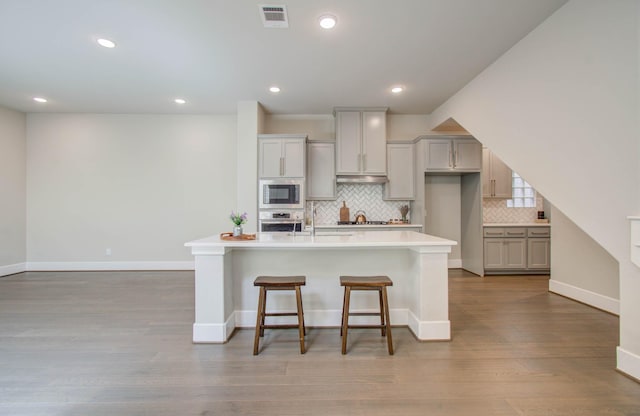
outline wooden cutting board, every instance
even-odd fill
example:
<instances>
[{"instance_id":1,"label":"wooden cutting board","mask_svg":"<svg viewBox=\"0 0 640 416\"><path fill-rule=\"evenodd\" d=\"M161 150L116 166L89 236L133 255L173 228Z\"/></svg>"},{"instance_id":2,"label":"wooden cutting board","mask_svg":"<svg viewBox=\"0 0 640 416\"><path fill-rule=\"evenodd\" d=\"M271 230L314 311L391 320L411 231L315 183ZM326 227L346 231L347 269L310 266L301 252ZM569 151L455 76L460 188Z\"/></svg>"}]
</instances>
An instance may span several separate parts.
<instances>
[{"instance_id":1,"label":"wooden cutting board","mask_svg":"<svg viewBox=\"0 0 640 416\"><path fill-rule=\"evenodd\" d=\"M350 217L350 214L349 209L346 205L346 201L343 201L343 205L340 209L339 218L340 218L340 222L348 222Z\"/></svg>"}]
</instances>

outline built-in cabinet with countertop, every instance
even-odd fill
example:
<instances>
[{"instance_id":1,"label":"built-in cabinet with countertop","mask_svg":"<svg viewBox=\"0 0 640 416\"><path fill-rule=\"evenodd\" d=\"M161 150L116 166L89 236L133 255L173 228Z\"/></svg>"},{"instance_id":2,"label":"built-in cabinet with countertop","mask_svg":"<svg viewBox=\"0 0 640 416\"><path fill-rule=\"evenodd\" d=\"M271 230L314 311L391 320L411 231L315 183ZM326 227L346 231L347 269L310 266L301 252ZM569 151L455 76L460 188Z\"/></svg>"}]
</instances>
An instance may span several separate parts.
<instances>
[{"instance_id":1,"label":"built-in cabinet with countertop","mask_svg":"<svg viewBox=\"0 0 640 416\"><path fill-rule=\"evenodd\" d=\"M459 136L450 136L434 137L432 136L425 139L424 166L426 172L442 172L446 173L469 172L480 172L482 168L482 147L481 143L471 137Z\"/></svg>"},{"instance_id":2,"label":"built-in cabinet with countertop","mask_svg":"<svg viewBox=\"0 0 640 416\"><path fill-rule=\"evenodd\" d=\"M259 153L258 173L260 178L305 178L305 159L306 161L305 149L307 135L279 134L266 134L262 135L258 135Z\"/></svg>"},{"instance_id":3,"label":"built-in cabinet with countertop","mask_svg":"<svg viewBox=\"0 0 640 416\"><path fill-rule=\"evenodd\" d=\"M388 181L385 185L384 194L384 200L411 200L415 199L415 176L414 171L415 167L414 158L414 143L394 143L392 144L387 144L387 173Z\"/></svg>"},{"instance_id":4,"label":"built-in cabinet with countertop","mask_svg":"<svg viewBox=\"0 0 640 416\"><path fill-rule=\"evenodd\" d=\"M386 175L386 108L364 108L334 107L336 134L336 174L341 175Z\"/></svg>"},{"instance_id":5,"label":"built-in cabinet with countertop","mask_svg":"<svg viewBox=\"0 0 640 416\"><path fill-rule=\"evenodd\" d=\"M484 226L484 260L485 274L503 274L507 273L522 274L548 274L550 270L550 227L546 225L527 225L518 224L506 225L502 224L498 226Z\"/></svg>"},{"instance_id":6,"label":"built-in cabinet with countertop","mask_svg":"<svg viewBox=\"0 0 640 416\"><path fill-rule=\"evenodd\" d=\"M307 144L307 166L308 170L307 177L307 200L336 200L335 145L335 143L331 142L309 141Z\"/></svg>"},{"instance_id":7,"label":"built-in cabinet with countertop","mask_svg":"<svg viewBox=\"0 0 640 416\"><path fill-rule=\"evenodd\" d=\"M483 198L509 199L512 198L512 170L488 148L482 148L482 192Z\"/></svg>"}]
</instances>

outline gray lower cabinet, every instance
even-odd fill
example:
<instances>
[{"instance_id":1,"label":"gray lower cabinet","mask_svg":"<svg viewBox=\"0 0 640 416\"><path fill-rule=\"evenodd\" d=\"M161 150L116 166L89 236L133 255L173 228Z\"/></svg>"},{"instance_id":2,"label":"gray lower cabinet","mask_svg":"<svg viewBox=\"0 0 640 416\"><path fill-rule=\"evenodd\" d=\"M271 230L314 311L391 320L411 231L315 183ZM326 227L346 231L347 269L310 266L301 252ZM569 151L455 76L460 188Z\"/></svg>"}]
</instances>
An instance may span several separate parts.
<instances>
[{"instance_id":1,"label":"gray lower cabinet","mask_svg":"<svg viewBox=\"0 0 640 416\"><path fill-rule=\"evenodd\" d=\"M484 227L484 264L485 274L498 274L511 273L515 274L526 273L548 273L550 268L550 227Z\"/></svg>"}]
</instances>

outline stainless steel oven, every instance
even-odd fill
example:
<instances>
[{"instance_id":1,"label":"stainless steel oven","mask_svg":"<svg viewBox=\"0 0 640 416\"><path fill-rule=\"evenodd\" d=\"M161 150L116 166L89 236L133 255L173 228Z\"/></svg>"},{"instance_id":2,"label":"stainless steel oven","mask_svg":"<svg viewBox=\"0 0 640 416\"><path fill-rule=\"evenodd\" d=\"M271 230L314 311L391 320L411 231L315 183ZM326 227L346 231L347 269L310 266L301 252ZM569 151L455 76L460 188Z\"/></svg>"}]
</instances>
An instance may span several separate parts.
<instances>
[{"instance_id":1,"label":"stainless steel oven","mask_svg":"<svg viewBox=\"0 0 640 416\"><path fill-rule=\"evenodd\" d=\"M304 180L294 179L263 179L259 181L259 209L286 209L288 210L297 209L304 210Z\"/></svg>"},{"instance_id":2,"label":"stainless steel oven","mask_svg":"<svg viewBox=\"0 0 640 416\"><path fill-rule=\"evenodd\" d=\"M304 227L304 210L288 210L284 211L259 211L259 232L292 232L298 232L302 231Z\"/></svg>"}]
</instances>

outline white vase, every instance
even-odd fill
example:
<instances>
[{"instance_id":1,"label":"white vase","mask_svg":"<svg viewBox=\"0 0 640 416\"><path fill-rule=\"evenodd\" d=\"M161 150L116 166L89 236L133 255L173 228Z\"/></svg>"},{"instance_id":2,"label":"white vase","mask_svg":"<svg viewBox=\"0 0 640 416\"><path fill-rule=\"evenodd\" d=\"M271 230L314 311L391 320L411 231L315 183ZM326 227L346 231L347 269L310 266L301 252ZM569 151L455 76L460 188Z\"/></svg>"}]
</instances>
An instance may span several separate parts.
<instances>
[{"instance_id":1,"label":"white vase","mask_svg":"<svg viewBox=\"0 0 640 416\"><path fill-rule=\"evenodd\" d=\"M240 236L243 234L243 230L241 226L234 226L233 229L233 236L235 237Z\"/></svg>"}]
</instances>

